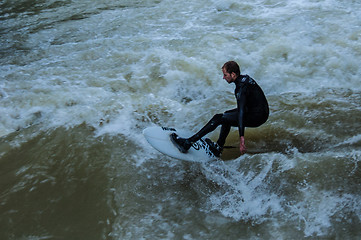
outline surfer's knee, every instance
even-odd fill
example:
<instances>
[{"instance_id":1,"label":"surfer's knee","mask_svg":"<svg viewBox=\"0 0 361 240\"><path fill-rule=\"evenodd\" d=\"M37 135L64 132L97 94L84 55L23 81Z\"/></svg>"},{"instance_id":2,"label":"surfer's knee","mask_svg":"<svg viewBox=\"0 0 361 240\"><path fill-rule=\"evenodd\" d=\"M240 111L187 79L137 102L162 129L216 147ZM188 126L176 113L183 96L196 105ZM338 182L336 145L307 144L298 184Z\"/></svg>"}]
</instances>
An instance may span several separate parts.
<instances>
[{"instance_id":1,"label":"surfer's knee","mask_svg":"<svg viewBox=\"0 0 361 240\"><path fill-rule=\"evenodd\" d=\"M223 114L217 114L215 115L214 115L210 122L212 124L210 125L216 126L220 125L222 122Z\"/></svg>"}]
</instances>

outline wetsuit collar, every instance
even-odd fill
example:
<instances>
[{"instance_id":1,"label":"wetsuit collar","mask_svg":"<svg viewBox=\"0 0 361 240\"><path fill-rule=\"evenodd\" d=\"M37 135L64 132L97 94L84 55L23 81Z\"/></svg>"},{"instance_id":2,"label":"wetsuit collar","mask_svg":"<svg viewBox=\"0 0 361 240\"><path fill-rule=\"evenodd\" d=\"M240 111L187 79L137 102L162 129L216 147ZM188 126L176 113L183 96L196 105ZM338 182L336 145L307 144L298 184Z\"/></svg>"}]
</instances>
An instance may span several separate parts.
<instances>
[{"instance_id":1,"label":"wetsuit collar","mask_svg":"<svg viewBox=\"0 0 361 240\"><path fill-rule=\"evenodd\" d=\"M246 75L239 75L234 82L237 86L239 83L241 83L245 82L246 78Z\"/></svg>"}]
</instances>

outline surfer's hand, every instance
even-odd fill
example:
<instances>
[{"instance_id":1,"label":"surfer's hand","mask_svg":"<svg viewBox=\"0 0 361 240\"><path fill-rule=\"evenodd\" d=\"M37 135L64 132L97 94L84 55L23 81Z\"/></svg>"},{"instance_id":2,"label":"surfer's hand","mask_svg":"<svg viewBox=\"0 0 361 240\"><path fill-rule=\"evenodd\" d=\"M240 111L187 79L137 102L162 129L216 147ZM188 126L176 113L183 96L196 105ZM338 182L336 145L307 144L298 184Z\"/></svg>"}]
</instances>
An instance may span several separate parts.
<instances>
[{"instance_id":1,"label":"surfer's hand","mask_svg":"<svg viewBox=\"0 0 361 240\"><path fill-rule=\"evenodd\" d=\"M240 139L240 153L243 155L246 151L248 149L246 149L244 136L241 136Z\"/></svg>"}]
</instances>

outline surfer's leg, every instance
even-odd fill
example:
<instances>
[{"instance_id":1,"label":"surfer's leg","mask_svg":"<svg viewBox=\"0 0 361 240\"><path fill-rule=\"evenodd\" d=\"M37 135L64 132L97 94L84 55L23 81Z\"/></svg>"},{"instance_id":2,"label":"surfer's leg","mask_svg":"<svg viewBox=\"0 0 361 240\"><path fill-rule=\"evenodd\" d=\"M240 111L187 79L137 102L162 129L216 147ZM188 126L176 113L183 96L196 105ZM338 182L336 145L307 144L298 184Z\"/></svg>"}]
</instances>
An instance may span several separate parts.
<instances>
[{"instance_id":1,"label":"surfer's leg","mask_svg":"<svg viewBox=\"0 0 361 240\"><path fill-rule=\"evenodd\" d=\"M213 117L201 130L194 135L188 139L191 142L195 142L199 140L204 136L209 133L215 130L222 122L222 120L223 114L217 114L213 116Z\"/></svg>"},{"instance_id":2,"label":"surfer's leg","mask_svg":"<svg viewBox=\"0 0 361 240\"><path fill-rule=\"evenodd\" d=\"M248 127L258 127L265 123L267 121L268 117L268 113L258 112L260 113L253 113L251 116L251 114L245 117L245 126Z\"/></svg>"},{"instance_id":3,"label":"surfer's leg","mask_svg":"<svg viewBox=\"0 0 361 240\"><path fill-rule=\"evenodd\" d=\"M217 143L222 149L232 126L237 126L238 124L238 122L237 109L233 109L228 111L227 111L222 115L222 119L221 123L222 125L220 133L219 138L217 141Z\"/></svg>"},{"instance_id":4,"label":"surfer's leg","mask_svg":"<svg viewBox=\"0 0 361 240\"><path fill-rule=\"evenodd\" d=\"M195 141L196 142L207 134L213 131L220 125L222 126L220 137L216 144L219 145L214 147L218 149L218 151L222 151L223 146L225 142L225 140L228 135L231 126L237 126L237 109L233 109L222 114L218 114L214 115L212 119L199 131L194 135L187 139L178 137L175 133L171 135L171 140L177 147L181 152L186 153ZM221 143L222 144L218 144L218 142Z\"/></svg>"},{"instance_id":5,"label":"surfer's leg","mask_svg":"<svg viewBox=\"0 0 361 240\"><path fill-rule=\"evenodd\" d=\"M171 140L176 146L179 150L180 152L185 153L189 150L193 143L199 140L204 136L210 132L214 131L221 123L223 114L216 114L201 130L191 137L187 139L185 138L181 138L176 134L175 133L171 134Z\"/></svg>"},{"instance_id":6,"label":"surfer's leg","mask_svg":"<svg viewBox=\"0 0 361 240\"><path fill-rule=\"evenodd\" d=\"M217 141L217 144L221 147L223 148L224 145L227 137L230 131L231 127L230 125L226 124L222 124L222 125L219 137Z\"/></svg>"}]
</instances>

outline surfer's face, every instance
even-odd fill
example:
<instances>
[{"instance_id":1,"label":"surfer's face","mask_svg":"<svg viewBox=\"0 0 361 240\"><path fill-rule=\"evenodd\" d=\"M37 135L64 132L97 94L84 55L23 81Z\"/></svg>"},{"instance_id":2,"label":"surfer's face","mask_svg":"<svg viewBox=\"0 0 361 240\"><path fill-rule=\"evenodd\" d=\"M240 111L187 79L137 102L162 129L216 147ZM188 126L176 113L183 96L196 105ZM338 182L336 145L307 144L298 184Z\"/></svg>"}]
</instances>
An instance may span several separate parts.
<instances>
[{"instance_id":1,"label":"surfer's face","mask_svg":"<svg viewBox=\"0 0 361 240\"><path fill-rule=\"evenodd\" d=\"M234 82L237 77L235 73L234 72L230 74L230 73L227 72L225 68L222 69L223 75L223 79L227 81L229 83L230 83Z\"/></svg>"}]
</instances>

